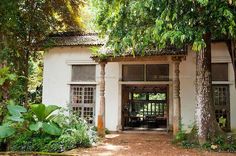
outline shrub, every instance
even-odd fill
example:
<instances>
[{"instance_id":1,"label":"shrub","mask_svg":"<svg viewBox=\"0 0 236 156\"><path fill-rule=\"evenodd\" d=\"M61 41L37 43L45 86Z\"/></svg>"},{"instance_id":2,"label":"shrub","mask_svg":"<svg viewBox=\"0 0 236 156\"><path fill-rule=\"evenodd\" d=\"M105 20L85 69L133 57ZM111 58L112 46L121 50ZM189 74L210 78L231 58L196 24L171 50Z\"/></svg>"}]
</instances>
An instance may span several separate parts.
<instances>
[{"instance_id":1,"label":"shrub","mask_svg":"<svg viewBox=\"0 0 236 156\"><path fill-rule=\"evenodd\" d=\"M0 126L0 140L2 137L3 143L8 143L9 149L13 151L34 151L57 152L61 152L75 148L79 146L82 147L88 147L97 141L97 136L95 131L83 120L72 114L68 115L63 114L52 114L54 111L59 109L59 107L53 105L49 106L46 106L42 104L33 104L28 111L23 106L15 105L8 105L9 115L5 117L7 122L1 125Z\"/></svg>"},{"instance_id":2,"label":"shrub","mask_svg":"<svg viewBox=\"0 0 236 156\"><path fill-rule=\"evenodd\" d=\"M43 151L48 152L63 152L77 147L76 140L77 139L73 136L68 134L66 135L61 135L59 138L52 141L48 144L45 147Z\"/></svg>"},{"instance_id":3,"label":"shrub","mask_svg":"<svg viewBox=\"0 0 236 156\"><path fill-rule=\"evenodd\" d=\"M10 143L10 147L9 147L11 151L40 151L44 150L45 145L47 144L54 139L50 136L45 134L34 134L30 132L27 132L20 135L16 135L18 136L12 139L14 140Z\"/></svg>"},{"instance_id":4,"label":"shrub","mask_svg":"<svg viewBox=\"0 0 236 156\"><path fill-rule=\"evenodd\" d=\"M64 116L65 119L67 119L67 123L66 125L65 121L66 120L59 120L64 122L58 125L64 125L63 133L59 138L52 141L45 147L45 151L48 152L61 152L65 151L78 147L89 147L94 143L97 141L97 136L95 131L90 128L84 120L78 119L73 115L71 115L68 119L68 116ZM66 126L67 124L69 125L67 126Z\"/></svg>"}]
</instances>

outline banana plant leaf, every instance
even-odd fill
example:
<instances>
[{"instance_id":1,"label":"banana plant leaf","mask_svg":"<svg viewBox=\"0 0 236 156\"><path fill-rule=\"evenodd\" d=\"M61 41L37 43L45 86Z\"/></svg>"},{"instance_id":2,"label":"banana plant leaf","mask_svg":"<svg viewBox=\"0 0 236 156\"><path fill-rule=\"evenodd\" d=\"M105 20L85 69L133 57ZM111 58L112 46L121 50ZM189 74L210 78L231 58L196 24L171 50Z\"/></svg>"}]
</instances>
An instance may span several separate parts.
<instances>
[{"instance_id":1,"label":"banana plant leaf","mask_svg":"<svg viewBox=\"0 0 236 156\"><path fill-rule=\"evenodd\" d=\"M53 112L56 110L60 109L61 108L55 105L52 105L46 106L43 104L34 104L30 106L33 113L35 114L39 121L45 121L51 114Z\"/></svg>"}]
</instances>

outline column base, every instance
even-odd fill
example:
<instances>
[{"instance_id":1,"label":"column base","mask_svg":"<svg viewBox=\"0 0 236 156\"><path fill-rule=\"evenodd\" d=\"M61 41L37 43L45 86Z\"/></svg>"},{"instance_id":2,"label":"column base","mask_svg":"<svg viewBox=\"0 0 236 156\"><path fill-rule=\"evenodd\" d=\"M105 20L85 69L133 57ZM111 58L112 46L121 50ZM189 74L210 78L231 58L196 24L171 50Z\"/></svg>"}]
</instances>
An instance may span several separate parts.
<instances>
[{"instance_id":1,"label":"column base","mask_svg":"<svg viewBox=\"0 0 236 156\"><path fill-rule=\"evenodd\" d=\"M98 123L97 130L98 136L103 137L105 136L105 129L104 125L103 116L102 115L98 115Z\"/></svg>"}]
</instances>

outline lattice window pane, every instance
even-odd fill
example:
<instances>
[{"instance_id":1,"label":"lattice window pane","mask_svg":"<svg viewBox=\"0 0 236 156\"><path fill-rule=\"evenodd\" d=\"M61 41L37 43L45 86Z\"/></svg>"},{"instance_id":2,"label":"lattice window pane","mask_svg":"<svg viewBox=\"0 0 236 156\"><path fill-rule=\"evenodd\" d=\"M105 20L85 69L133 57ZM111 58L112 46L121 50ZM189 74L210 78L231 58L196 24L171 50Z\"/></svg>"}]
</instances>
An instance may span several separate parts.
<instances>
[{"instance_id":1,"label":"lattice window pane","mask_svg":"<svg viewBox=\"0 0 236 156\"><path fill-rule=\"evenodd\" d=\"M95 77L96 71L95 73L96 67L95 65L73 65L72 68L72 81L95 81Z\"/></svg>"},{"instance_id":2,"label":"lattice window pane","mask_svg":"<svg viewBox=\"0 0 236 156\"><path fill-rule=\"evenodd\" d=\"M229 101L229 92L228 85L217 85L213 86L213 92L214 96L213 97L214 105L218 106L221 105L227 105Z\"/></svg>"},{"instance_id":3,"label":"lattice window pane","mask_svg":"<svg viewBox=\"0 0 236 156\"><path fill-rule=\"evenodd\" d=\"M94 114L93 107L84 107L84 119L90 124L94 123L93 122L93 118Z\"/></svg>"},{"instance_id":4,"label":"lattice window pane","mask_svg":"<svg viewBox=\"0 0 236 156\"><path fill-rule=\"evenodd\" d=\"M229 89L229 85L213 85L213 100L215 108L215 113L217 121L219 122L219 119L222 118L226 121L226 125L221 124L223 123L219 123L221 127L222 125L224 129L225 130L230 130L230 108Z\"/></svg>"},{"instance_id":5,"label":"lattice window pane","mask_svg":"<svg viewBox=\"0 0 236 156\"><path fill-rule=\"evenodd\" d=\"M144 65L123 65L123 74L122 72L123 81L144 81Z\"/></svg>"},{"instance_id":6,"label":"lattice window pane","mask_svg":"<svg viewBox=\"0 0 236 156\"><path fill-rule=\"evenodd\" d=\"M83 103L82 102L82 96L83 88L80 86L73 86L71 87L72 97L72 105L75 105Z\"/></svg>"},{"instance_id":7,"label":"lattice window pane","mask_svg":"<svg viewBox=\"0 0 236 156\"><path fill-rule=\"evenodd\" d=\"M213 63L212 66L212 80L215 81L228 81L228 64L226 63Z\"/></svg>"},{"instance_id":8,"label":"lattice window pane","mask_svg":"<svg viewBox=\"0 0 236 156\"><path fill-rule=\"evenodd\" d=\"M146 65L146 77L147 81L168 81L169 79L169 65L167 64L150 64Z\"/></svg>"},{"instance_id":9,"label":"lattice window pane","mask_svg":"<svg viewBox=\"0 0 236 156\"><path fill-rule=\"evenodd\" d=\"M79 116L80 117L82 117L82 107L72 107L73 111L73 113Z\"/></svg>"},{"instance_id":10,"label":"lattice window pane","mask_svg":"<svg viewBox=\"0 0 236 156\"><path fill-rule=\"evenodd\" d=\"M72 85L71 88L71 93L72 109L74 114L78 115L78 117L84 118L89 124L93 124L94 122L94 117L95 99L95 86L79 85Z\"/></svg>"},{"instance_id":11,"label":"lattice window pane","mask_svg":"<svg viewBox=\"0 0 236 156\"><path fill-rule=\"evenodd\" d=\"M94 89L96 88L92 87L85 87L84 90L84 103L94 103Z\"/></svg>"}]
</instances>

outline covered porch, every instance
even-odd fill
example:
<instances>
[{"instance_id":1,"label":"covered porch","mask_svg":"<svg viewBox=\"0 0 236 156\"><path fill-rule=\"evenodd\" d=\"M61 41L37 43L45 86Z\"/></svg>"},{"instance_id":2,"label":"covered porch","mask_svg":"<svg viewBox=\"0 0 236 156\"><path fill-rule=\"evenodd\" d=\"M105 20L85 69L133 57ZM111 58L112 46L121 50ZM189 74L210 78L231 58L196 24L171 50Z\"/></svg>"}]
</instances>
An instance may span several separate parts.
<instances>
[{"instance_id":1,"label":"covered porch","mask_svg":"<svg viewBox=\"0 0 236 156\"><path fill-rule=\"evenodd\" d=\"M124 56L116 57L110 56L105 59L100 59L97 57L93 57L94 60L100 64L100 80L99 84L100 94L99 112L97 117L98 132L100 136L105 136L105 111L106 113L105 106L105 89L106 65L112 62L117 62L119 64L121 75L118 83L119 83L121 90L119 113L119 120L118 124L119 130L160 130L173 131L174 136L179 131L181 115L180 82L179 75L180 71L179 68L181 61L184 61L187 54L186 50L183 49L177 52L175 51L164 54L143 56Z\"/></svg>"}]
</instances>

